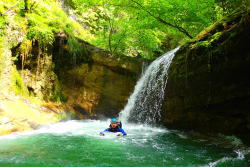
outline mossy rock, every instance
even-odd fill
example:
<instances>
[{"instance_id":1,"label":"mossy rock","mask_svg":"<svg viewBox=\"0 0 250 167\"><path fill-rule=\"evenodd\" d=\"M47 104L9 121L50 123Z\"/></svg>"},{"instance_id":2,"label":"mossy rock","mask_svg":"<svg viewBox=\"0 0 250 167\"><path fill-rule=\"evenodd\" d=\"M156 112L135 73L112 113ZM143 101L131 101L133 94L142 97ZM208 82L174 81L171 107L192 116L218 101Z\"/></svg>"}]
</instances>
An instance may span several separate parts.
<instances>
[{"instance_id":1,"label":"mossy rock","mask_svg":"<svg viewBox=\"0 0 250 167\"><path fill-rule=\"evenodd\" d=\"M231 135L234 134L241 137L248 136L250 138L250 132L248 119L250 115L249 111L250 93L250 80L248 76L250 72L250 52L249 48L250 34L250 13L241 11L235 13L231 16L225 18L208 28L205 33L203 32L193 41L182 46L174 58L169 70L169 75L166 90L166 98L163 111L163 121L166 126L170 127L186 129L193 129L205 132L219 132ZM229 27L223 26L228 24Z\"/></svg>"}]
</instances>

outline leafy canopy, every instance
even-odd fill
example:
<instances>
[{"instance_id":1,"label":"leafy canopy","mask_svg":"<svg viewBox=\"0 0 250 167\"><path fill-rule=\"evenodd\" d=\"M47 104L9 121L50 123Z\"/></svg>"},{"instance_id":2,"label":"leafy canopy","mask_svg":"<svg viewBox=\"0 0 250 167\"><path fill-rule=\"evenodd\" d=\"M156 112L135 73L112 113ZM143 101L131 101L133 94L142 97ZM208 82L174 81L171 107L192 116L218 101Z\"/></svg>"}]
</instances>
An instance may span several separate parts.
<instances>
[{"instance_id":1,"label":"leafy canopy","mask_svg":"<svg viewBox=\"0 0 250 167\"><path fill-rule=\"evenodd\" d=\"M95 39L88 42L108 50L112 53L124 54L133 56L137 55L141 55L149 58L162 53L188 40L199 32L205 27L213 23L216 19L215 2L212 0L184 0L173 0L169 1L163 0L118 0L114 1L108 0L71 0L66 3L74 10L70 10L69 14L75 16L76 20L82 24L85 28L89 30L95 35Z\"/></svg>"},{"instance_id":2,"label":"leafy canopy","mask_svg":"<svg viewBox=\"0 0 250 167\"><path fill-rule=\"evenodd\" d=\"M66 0L62 1L56 0L2 0L0 3L0 14L2 15L0 21L0 39L2 39L5 33L5 26L8 19L14 12L18 14L14 16L18 25L25 32L27 40L37 40L47 44L52 44L54 40L54 34L64 32L68 35L71 46L71 51L77 53L79 49L74 47L77 42L77 38L87 41L92 44L102 48L108 50L113 54L122 54L130 56L141 56L147 58L152 58L158 56L167 51L195 37L201 30L215 22L219 18L231 13L235 8L240 7L249 10L249 0L156 0ZM18 4L12 8L13 5L18 2ZM0 46L4 43L0 42ZM65 13L67 10L67 16Z\"/></svg>"}]
</instances>

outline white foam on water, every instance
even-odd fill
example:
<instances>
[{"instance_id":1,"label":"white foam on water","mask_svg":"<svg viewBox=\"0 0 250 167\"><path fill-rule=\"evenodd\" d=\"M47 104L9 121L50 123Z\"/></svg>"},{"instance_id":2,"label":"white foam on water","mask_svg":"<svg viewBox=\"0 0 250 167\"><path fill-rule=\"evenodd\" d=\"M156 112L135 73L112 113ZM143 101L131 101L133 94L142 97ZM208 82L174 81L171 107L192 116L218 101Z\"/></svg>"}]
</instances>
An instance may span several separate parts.
<instances>
[{"instance_id":1,"label":"white foam on water","mask_svg":"<svg viewBox=\"0 0 250 167\"><path fill-rule=\"evenodd\" d=\"M62 122L57 123L44 125L37 129L29 132L11 133L13 134L2 136L1 135L0 140L9 139L14 139L26 136L32 135L43 134L64 135L74 136L81 135L95 137L100 137L105 139L117 137L117 133L104 133L107 135L103 136L99 136L99 133L109 127L110 121L108 120L104 121L96 120L72 120L68 121ZM169 132L165 129L147 126L146 125L130 124L123 124L124 128L124 129L128 134L128 136L145 136L146 138L160 133L164 133Z\"/></svg>"},{"instance_id":2,"label":"white foam on water","mask_svg":"<svg viewBox=\"0 0 250 167\"><path fill-rule=\"evenodd\" d=\"M233 151L237 154L237 157L224 157L220 159L213 162L211 162L207 165L203 167L216 167L216 166L221 164L224 163L228 162L228 161L243 160L245 159L245 155L249 153L250 153L250 150L248 149L246 150L237 150Z\"/></svg>"},{"instance_id":3,"label":"white foam on water","mask_svg":"<svg viewBox=\"0 0 250 167\"><path fill-rule=\"evenodd\" d=\"M203 167L214 167L219 164L222 163L223 163L227 161L233 160L233 158L225 157L222 158L214 162L211 162L206 166Z\"/></svg>"}]
</instances>

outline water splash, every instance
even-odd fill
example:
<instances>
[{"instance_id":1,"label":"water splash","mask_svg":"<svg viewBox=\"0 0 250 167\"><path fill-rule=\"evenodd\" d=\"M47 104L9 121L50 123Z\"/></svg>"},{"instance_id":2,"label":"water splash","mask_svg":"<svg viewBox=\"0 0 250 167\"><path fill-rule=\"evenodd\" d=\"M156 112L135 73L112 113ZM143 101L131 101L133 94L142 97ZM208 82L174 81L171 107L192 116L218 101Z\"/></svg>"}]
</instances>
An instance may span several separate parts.
<instances>
[{"instance_id":1,"label":"water splash","mask_svg":"<svg viewBox=\"0 0 250 167\"><path fill-rule=\"evenodd\" d=\"M3 136L0 136L0 143L7 140L9 141L12 140L19 140L23 138L27 138L37 136L44 134L50 134L52 135L68 137L73 136L82 136L94 138L108 139L112 139L114 141L121 142L121 139L119 137L117 139L117 133L106 133L105 136L100 136L99 133L100 132L107 128L109 124L109 120L104 121L96 120L86 120L82 121L78 120L71 120L69 121L61 122L50 124L44 125L35 130L27 132L18 132ZM131 137L133 141L140 142L140 140L147 140L147 139L157 135L158 134L164 134L168 133L168 130L156 127L147 126L147 125L126 124L126 131L129 135L125 137L127 138L122 139L125 143L126 140L131 140Z\"/></svg>"},{"instance_id":2,"label":"water splash","mask_svg":"<svg viewBox=\"0 0 250 167\"><path fill-rule=\"evenodd\" d=\"M165 93L165 89L167 81L168 75L168 70L172 60L179 47L167 53L160 57L150 64L145 73L136 84L133 94L130 97L127 104L120 114L120 120L124 122L128 122L126 121L141 123L152 124L160 121L161 117L161 111Z\"/></svg>"}]
</instances>

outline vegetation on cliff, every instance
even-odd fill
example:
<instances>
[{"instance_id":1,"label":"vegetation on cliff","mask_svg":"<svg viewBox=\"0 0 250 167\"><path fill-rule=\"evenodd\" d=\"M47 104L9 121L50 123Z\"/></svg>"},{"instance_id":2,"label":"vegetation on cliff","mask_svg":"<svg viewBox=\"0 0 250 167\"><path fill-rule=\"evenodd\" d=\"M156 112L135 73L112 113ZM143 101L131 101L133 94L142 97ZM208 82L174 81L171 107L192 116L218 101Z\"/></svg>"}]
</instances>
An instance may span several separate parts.
<instances>
[{"instance_id":1,"label":"vegetation on cliff","mask_svg":"<svg viewBox=\"0 0 250 167\"><path fill-rule=\"evenodd\" d=\"M56 76L49 71L53 71L53 65L50 61L54 42L57 34L64 33L67 35L67 44L65 48L74 55L78 55L82 51L79 44L78 39L91 39L93 35L83 29L80 24L79 24L67 16L61 7L60 2L52 0L41 1L37 0L22 0L18 1L12 0L4 0L0 2L0 11L1 15L0 22L0 51L0 64L1 68L0 72L0 76L2 75L1 81L6 81L6 84L1 85L2 89L10 86L10 90L14 90L15 93L21 95L27 95L27 87L25 88L22 79L27 77L29 74L29 78L34 78L31 80L26 80L26 86L30 87L34 90L32 94L38 95L37 91L29 85L32 84L32 80L36 80L36 84L39 78L44 78L40 87L48 87L50 91L46 90L38 96L48 97L48 100L53 100L60 101L66 99L60 93L60 84L57 85ZM18 74L17 70L22 70L22 72ZM50 81L54 82L52 87ZM49 82L45 82L46 78Z\"/></svg>"},{"instance_id":2,"label":"vegetation on cliff","mask_svg":"<svg viewBox=\"0 0 250 167\"><path fill-rule=\"evenodd\" d=\"M82 94L87 94L87 90L92 92L82 98L86 101L89 94L98 94L92 99L110 98L114 107L113 112L119 112L117 108L121 107L129 94L125 89L119 93L121 100L117 103L119 98L108 96L112 94L106 78L110 72L113 79L119 73L133 76L131 84L135 81L140 64L128 57L124 58L115 55L125 55L134 57L155 58L168 50L186 42L195 42L191 39L196 36L196 43L193 43L191 50L200 46L207 47L221 39L224 35L219 31L205 39L207 33L215 29L210 27L197 36L200 31L225 15L232 14L237 7L244 11L249 9L249 0L201 0L195 1L189 0L185 1L179 0L168 1L162 0L119 0L115 1L101 0L60 0L0 0L0 79L1 83L0 92L4 98L4 93L14 92L14 94L25 97L35 96L47 101L64 102L69 99L63 93L63 89L62 78L68 76L66 83L72 79L70 72L77 74L74 80L70 86L75 86L80 83L75 82L80 81L81 86L87 86L82 88ZM94 77L89 78L94 79L99 78L102 82L97 82L103 92L89 90L87 82L83 77L77 81L78 74L76 65L87 68L86 75L94 73ZM92 112L93 106L97 101L90 99L89 105L85 106L80 106L80 109L88 110ZM226 29L231 28L232 24L226 21L218 26ZM102 73L95 73L93 63L99 64L96 67L103 69ZM86 51L86 47L90 48L92 55ZM120 82L115 86L119 87L124 82ZM123 75L120 81L127 80ZM90 44L97 46L101 49L91 46ZM102 52L97 56L94 54L98 52ZM107 104L105 100L101 103ZM103 107L110 108L110 105ZM84 65L80 64L85 61ZM103 88L108 91L104 92ZM75 108L79 108L78 104ZM135 62L130 63L131 60ZM114 71L118 72L113 74Z\"/></svg>"},{"instance_id":3,"label":"vegetation on cliff","mask_svg":"<svg viewBox=\"0 0 250 167\"><path fill-rule=\"evenodd\" d=\"M0 112L0 120L1 126L0 131L0 135L17 131L24 131L35 127L41 124L58 121L66 118L64 110L59 103L47 104L44 100L62 101L63 97L60 93L60 85L58 83L56 75L53 72L53 65L51 55L51 49L55 40L55 35L61 32L65 32L72 41L76 41L76 38L89 38L90 34L86 33L79 24L68 18L61 8L59 2L55 1L31 1L27 0L23 1L8 0L0 1L0 80L1 84L0 89ZM71 47L67 47L73 52L77 52L71 48L79 43L69 42Z\"/></svg>"},{"instance_id":4,"label":"vegetation on cliff","mask_svg":"<svg viewBox=\"0 0 250 167\"><path fill-rule=\"evenodd\" d=\"M55 39L55 34L65 32L68 37L67 48L72 52L78 54L81 50L77 38L87 41L92 44L104 49L108 50L113 54L121 54L133 56L141 56L149 58L159 55L172 48L189 40L198 34L201 30L210 25L218 19L227 14L231 13L235 8L240 6L243 10L249 6L248 0L213 0L185 1L177 0L171 1L155 0L127 0L111 2L107 0L64 0L66 1L48 0L44 1L38 0L2 0L0 3L0 12L1 16L0 21L0 33L1 39L8 34L8 25L15 24L19 32L23 34L24 41L37 41L40 48L46 50L47 46L52 44ZM22 56L23 61L28 52L27 49Z\"/></svg>"},{"instance_id":5,"label":"vegetation on cliff","mask_svg":"<svg viewBox=\"0 0 250 167\"><path fill-rule=\"evenodd\" d=\"M80 24L79 24L70 18L66 15L61 7L60 2L53 0L40 1L40 0L19 1L11 0L3 0L0 4L1 21L0 24L1 32L0 34L2 38L12 32L8 32L8 27L14 27L12 24L15 24L15 27L23 36L23 41L29 40L30 41L38 41L39 47L42 49L46 49L47 46L52 45L55 39L55 34L59 33L64 32L68 35L69 40L68 44L72 44L68 47L72 52L76 50L77 46L76 38L83 39L91 39L92 35L83 29ZM28 50L23 50L23 53L28 53ZM26 45L26 49L29 49L28 45ZM5 42L4 44L9 44ZM25 46L22 47L25 49Z\"/></svg>"}]
</instances>

